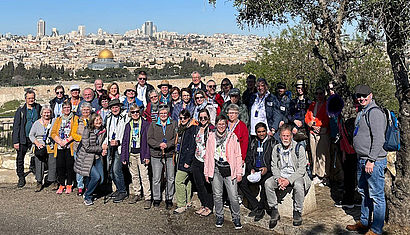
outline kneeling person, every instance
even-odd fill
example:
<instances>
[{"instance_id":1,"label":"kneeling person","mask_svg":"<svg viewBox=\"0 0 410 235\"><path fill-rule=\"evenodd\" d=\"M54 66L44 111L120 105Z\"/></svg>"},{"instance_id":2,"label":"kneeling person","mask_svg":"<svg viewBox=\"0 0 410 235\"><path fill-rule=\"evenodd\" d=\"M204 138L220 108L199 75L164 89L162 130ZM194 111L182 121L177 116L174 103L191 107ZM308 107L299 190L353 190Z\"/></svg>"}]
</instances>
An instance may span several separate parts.
<instances>
[{"instance_id":1,"label":"kneeling person","mask_svg":"<svg viewBox=\"0 0 410 235\"><path fill-rule=\"evenodd\" d=\"M279 194L282 198L293 189L293 225L298 226L302 224L302 212L305 193L309 189L311 182L306 170L307 160L305 154L305 147L293 140L292 129L290 125L286 124L280 127L280 137L281 143L275 146L272 152L272 157L271 168L273 176L266 181L265 184L266 194L269 206L272 210L271 215L271 219L269 224L269 228L272 229L276 226L277 222L280 218L278 210L278 204L277 200L276 189L279 189Z\"/></svg>"}]
</instances>

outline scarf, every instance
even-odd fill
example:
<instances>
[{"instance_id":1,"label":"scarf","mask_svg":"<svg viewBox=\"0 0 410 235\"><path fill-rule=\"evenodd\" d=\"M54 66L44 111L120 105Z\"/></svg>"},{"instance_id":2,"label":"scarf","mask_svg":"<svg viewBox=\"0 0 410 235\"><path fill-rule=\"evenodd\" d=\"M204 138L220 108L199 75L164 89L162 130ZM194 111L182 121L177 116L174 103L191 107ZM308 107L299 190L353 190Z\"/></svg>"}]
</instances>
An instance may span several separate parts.
<instances>
[{"instance_id":1,"label":"scarf","mask_svg":"<svg viewBox=\"0 0 410 235\"><path fill-rule=\"evenodd\" d=\"M219 133L218 129L215 133L216 135L216 148L217 148L224 144L227 139L228 133L229 132L225 129L226 130L222 133Z\"/></svg>"}]
</instances>

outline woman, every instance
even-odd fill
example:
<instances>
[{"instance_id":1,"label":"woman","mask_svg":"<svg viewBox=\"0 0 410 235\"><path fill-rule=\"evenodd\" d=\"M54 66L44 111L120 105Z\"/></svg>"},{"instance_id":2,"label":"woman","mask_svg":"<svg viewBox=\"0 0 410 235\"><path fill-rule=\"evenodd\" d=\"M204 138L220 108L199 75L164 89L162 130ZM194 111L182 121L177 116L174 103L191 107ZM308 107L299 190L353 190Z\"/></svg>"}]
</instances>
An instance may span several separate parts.
<instances>
[{"instance_id":1,"label":"woman","mask_svg":"<svg viewBox=\"0 0 410 235\"><path fill-rule=\"evenodd\" d=\"M227 120L225 116L218 116L216 120L216 131L209 134L206 151L204 157L204 173L206 182L212 182L214 197L216 220L216 227L222 227L224 222L223 211L223 202L222 198L223 190L223 186L225 185L231 205L231 212L235 229L241 229L242 227L240 220L240 207L238 199L237 187L237 183L242 180L242 162L240 146L238 139L234 133L229 133L227 129Z\"/></svg>"},{"instance_id":2,"label":"woman","mask_svg":"<svg viewBox=\"0 0 410 235\"><path fill-rule=\"evenodd\" d=\"M129 169L132 180L130 187L130 192L129 203L132 204L140 200L144 197L145 199L144 209L151 209L151 201L150 184L148 172L148 168L150 161L150 153L147 141L148 128L150 124L141 117L141 111L139 105L133 104L130 108L130 112L127 114L132 118L125 126L124 134L122 139L121 154L121 161L124 165L129 164Z\"/></svg>"},{"instance_id":3,"label":"woman","mask_svg":"<svg viewBox=\"0 0 410 235\"><path fill-rule=\"evenodd\" d=\"M119 87L117 83L114 82L112 83L108 86L108 95L110 100L117 99L121 98L120 97L120 92Z\"/></svg>"},{"instance_id":4,"label":"woman","mask_svg":"<svg viewBox=\"0 0 410 235\"><path fill-rule=\"evenodd\" d=\"M96 112L101 116L101 117L103 121L103 124L105 124L105 121L107 116L110 111L108 106L110 99L108 95L104 94L99 97L99 104L102 108Z\"/></svg>"},{"instance_id":5,"label":"woman","mask_svg":"<svg viewBox=\"0 0 410 235\"><path fill-rule=\"evenodd\" d=\"M175 183L177 202L177 209L174 210L174 214L179 214L185 212L187 208L192 206L191 201L191 181L190 177L192 161L194 157L196 148L195 137L196 131L196 127L198 124L196 120L191 119L191 115L188 110L184 109L180 112L179 118L180 120L177 135L177 150L176 148L177 156L177 171L176 176Z\"/></svg>"},{"instance_id":6,"label":"woman","mask_svg":"<svg viewBox=\"0 0 410 235\"><path fill-rule=\"evenodd\" d=\"M153 203L154 207L159 207L161 200L161 178L164 166L166 180L167 182L165 188L166 195L165 200L167 209L172 208L172 200L174 192L174 171L173 154L175 147L175 141L177 124L169 118L169 106L165 104L161 104L159 107L159 117L157 121L151 123L148 132L148 142L151 154L151 161L153 177L152 181L152 192L154 201Z\"/></svg>"},{"instance_id":7,"label":"woman","mask_svg":"<svg viewBox=\"0 0 410 235\"><path fill-rule=\"evenodd\" d=\"M34 123L30 131L29 136L31 142L34 143L36 149L35 153L40 152L40 155L36 154L35 161L35 168L36 166L35 176L37 183L36 187L35 192L41 191L43 187L43 183L44 175L46 168L46 163L48 167L48 174L46 183L54 183L56 180L56 160L53 156L52 143L51 145L50 132L52 126L51 119L53 110L51 109L50 105L44 105L41 110L40 113L41 118Z\"/></svg>"},{"instance_id":8,"label":"woman","mask_svg":"<svg viewBox=\"0 0 410 235\"><path fill-rule=\"evenodd\" d=\"M199 90L195 92L194 97L195 103L195 107L193 117L194 119L198 120L198 117L199 111L205 108L207 109L209 113L211 118L210 122L213 124L215 123L216 113L216 107L212 105L208 105L205 92L201 90Z\"/></svg>"},{"instance_id":9,"label":"woman","mask_svg":"<svg viewBox=\"0 0 410 235\"><path fill-rule=\"evenodd\" d=\"M221 82L221 91L219 93L222 97L224 100L224 102L226 102L230 100L229 91L233 88L233 84L231 82L228 78L224 78Z\"/></svg>"},{"instance_id":10,"label":"woman","mask_svg":"<svg viewBox=\"0 0 410 235\"><path fill-rule=\"evenodd\" d=\"M84 205L89 206L93 204L93 200L92 195L97 186L102 183L104 178L102 157L107 155L107 148L103 148L103 141L106 135L106 131L103 127L102 117L95 113L91 115L90 120L89 126L85 128L83 133L82 144L78 153L78 157L74 167L75 172L85 177L86 186L87 190L84 194Z\"/></svg>"},{"instance_id":11,"label":"woman","mask_svg":"<svg viewBox=\"0 0 410 235\"><path fill-rule=\"evenodd\" d=\"M183 88L182 90L181 88L181 95L182 97L181 102L177 103L174 107L172 111L172 115L171 116L173 120L179 122L179 115L180 113L183 109L187 109L190 113L191 114L195 113L194 112L195 105L192 102L191 96L192 94L191 89L187 88Z\"/></svg>"},{"instance_id":12,"label":"woman","mask_svg":"<svg viewBox=\"0 0 410 235\"><path fill-rule=\"evenodd\" d=\"M80 141L76 141L73 143L74 153L74 160L76 161L78 154L77 154L79 150L80 144L82 137L85 127L87 127L91 113L92 107L90 103L83 103L80 108L81 112L81 117L79 117L78 121L78 125L74 126L73 134L75 138L80 140ZM83 176L79 174L76 174L76 178L78 191L77 194L78 196L82 196L83 194L84 185L83 180ZM106 96L108 95L104 94L99 97Z\"/></svg>"},{"instance_id":13,"label":"woman","mask_svg":"<svg viewBox=\"0 0 410 235\"><path fill-rule=\"evenodd\" d=\"M57 164L57 172L58 182L60 185L57 191L57 194L62 194L64 190L68 194L72 192L72 185L74 178L74 173L73 168L74 162L73 153L74 155L73 141L80 141L74 131L77 127L78 123L78 116L74 115L71 110L72 109L70 101L64 101L62 108L62 115L55 120L51 131L51 137L55 142L54 151L54 155L57 159L56 166Z\"/></svg>"},{"instance_id":14,"label":"woman","mask_svg":"<svg viewBox=\"0 0 410 235\"><path fill-rule=\"evenodd\" d=\"M181 90L177 87L172 87L170 91L171 96L171 100L170 104L171 108L171 113L172 113L174 108L177 104L181 102Z\"/></svg>"},{"instance_id":15,"label":"woman","mask_svg":"<svg viewBox=\"0 0 410 235\"><path fill-rule=\"evenodd\" d=\"M148 92L150 101L147 105L147 106L143 113L143 117L149 122L156 122L158 118L158 113L159 99L159 95L157 91L153 89Z\"/></svg>"},{"instance_id":16,"label":"woman","mask_svg":"<svg viewBox=\"0 0 410 235\"><path fill-rule=\"evenodd\" d=\"M239 119L246 125L250 124L249 123L249 117L248 110L245 104L243 104L241 100L240 93L239 89L235 88L234 88L229 91L230 100L224 103L223 106L221 114L222 114L226 116L228 115L228 106L232 104L236 104L238 106L239 110Z\"/></svg>"},{"instance_id":17,"label":"woman","mask_svg":"<svg viewBox=\"0 0 410 235\"><path fill-rule=\"evenodd\" d=\"M197 127L197 132L195 137L196 147L195 156L192 162L192 171L193 179L197 189L199 199L201 203L201 208L194 213L203 216L209 216L212 212L214 205L212 190L212 185L205 181L204 172L204 157L206 149L206 144L208 137L208 133L214 131L215 127L210 123L210 118L209 113L207 109L203 109L199 111L199 124Z\"/></svg>"}]
</instances>

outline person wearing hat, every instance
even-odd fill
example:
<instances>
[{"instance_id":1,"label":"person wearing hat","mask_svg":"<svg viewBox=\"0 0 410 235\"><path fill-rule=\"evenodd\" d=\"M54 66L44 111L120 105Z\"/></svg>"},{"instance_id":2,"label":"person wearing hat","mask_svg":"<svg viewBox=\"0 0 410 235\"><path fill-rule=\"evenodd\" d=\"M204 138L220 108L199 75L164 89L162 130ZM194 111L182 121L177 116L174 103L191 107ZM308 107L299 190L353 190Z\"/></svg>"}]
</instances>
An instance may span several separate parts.
<instances>
[{"instance_id":1,"label":"person wearing hat","mask_svg":"<svg viewBox=\"0 0 410 235\"><path fill-rule=\"evenodd\" d=\"M159 90L160 88L160 93L159 102L165 104L169 104L171 100L171 96L169 92L169 91L172 87L172 85L170 85L168 80L163 80L158 86Z\"/></svg>"},{"instance_id":2,"label":"person wearing hat","mask_svg":"<svg viewBox=\"0 0 410 235\"><path fill-rule=\"evenodd\" d=\"M303 144L299 144L293 140L292 126L285 124L279 128L280 138L281 142L274 146L272 152L272 159L271 163L272 177L266 180L265 185L267 199L269 208L271 209L271 218L269 224L269 228L272 229L276 226L280 217L278 209L278 197L282 198L288 193L293 192L293 226L300 226L302 223L302 214L304 198L311 185L311 181L306 171L307 160L305 148Z\"/></svg>"},{"instance_id":3,"label":"person wearing hat","mask_svg":"<svg viewBox=\"0 0 410 235\"><path fill-rule=\"evenodd\" d=\"M128 86L127 86L124 92L124 97L122 102L123 106L122 107L125 112L128 113L131 106L131 105L135 103L137 105L141 107L142 105L143 107L143 102L137 98L136 97L136 93L135 86L131 84Z\"/></svg>"},{"instance_id":4,"label":"person wearing hat","mask_svg":"<svg viewBox=\"0 0 410 235\"><path fill-rule=\"evenodd\" d=\"M355 224L346 226L347 230L367 232L366 234L382 234L385 219L386 205L384 188L385 184L384 173L387 163L386 154L388 153L382 148L385 141L386 117L382 109L375 103L371 89L368 85L359 85L355 87L355 93L357 101L360 105L360 111L357 116L355 122L355 129L353 135L353 142L354 148L358 156L357 172L358 190L362 198L360 220Z\"/></svg>"},{"instance_id":5,"label":"person wearing hat","mask_svg":"<svg viewBox=\"0 0 410 235\"><path fill-rule=\"evenodd\" d=\"M274 128L274 103L275 97L269 93L267 80L263 78L259 78L257 81L257 88L258 92L252 95L250 102L250 108L249 112L250 124L248 129L250 130L250 135L251 139L256 138L256 134L255 129L256 124L260 122L265 123L268 127L268 134L273 136L276 130Z\"/></svg>"},{"instance_id":6,"label":"person wearing hat","mask_svg":"<svg viewBox=\"0 0 410 235\"><path fill-rule=\"evenodd\" d=\"M268 130L266 124L261 122L255 126L257 137L251 141L246 155L245 162L246 167L245 172L242 182L239 186L249 203L250 209L253 210L249 213L249 217L255 216L254 221L258 221L263 218L265 211L264 211L266 202L265 181L272 176L271 163L272 151L276 141L272 137L267 134ZM251 190L251 185L257 186L257 194ZM260 201L256 198L259 193L259 186L261 186Z\"/></svg>"},{"instance_id":7,"label":"person wearing hat","mask_svg":"<svg viewBox=\"0 0 410 235\"><path fill-rule=\"evenodd\" d=\"M61 116L62 112L62 106L64 101L68 99L68 97L69 96L65 95L65 90L63 86L61 85L57 85L54 90L55 90L55 92L56 96L49 102L51 107L53 111L52 114L52 118L55 118Z\"/></svg>"},{"instance_id":8,"label":"person wearing hat","mask_svg":"<svg viewBox=\"0 0 410 235\"><path fill-rule=\"evenodd\" d=\"M123 105L119 99L114 99L109 102L109 107L111 112L107 115L106 120L106 127L107 135L104 141L103 147L108 149L107 161L109 164L108 169L110 170L111 178L115 184L116 190L111 196L113 198L113 202L116 203L123 201L128 196L127 193L122 169L121 154L121 145L123 134L124 128L129 119L125 112L121 112L121 108Z\"/></svg>"},{"instance_id":9,"label":"person wearing hat","mask_svg":"<svg viewBox=\"0 0 410 235\"><path fill-rule=\"evenodd\" d=\"M289 122L288 118L289 114L289 110L291 99L291 93L288 91L286 91L286 84L282 82L278 82L276 88L275 100L274 105L275 112L274 119L274 129L277 130L282 125ZM279 135L277 132L275 135L276 140L279 140Z\"/></svg>"},{"instance_id":10,"label":"person wearing hat","mask_svg":"<svg viewBox=\"0 0 410 235\"><path fill-rule=\"evenodd\" d=\"M306 126L304 121L307 110L311 104L311 100L307 97L306 91L306 87L304 82L301 78L299 81L298 79L295 85L297 97L291 100L289 107L289 113L288 120L289 118L289 123L294 124L294 129L293 127L292 131L294 135L298 133L300 130L300 133L304 133L307 139L307 134L306 136L307 131Z\"/></svg>"},{"instance_id":11,"label":"person wearing hat","mask_svg":"<svg viewBox=\"0 0 410 235\"><path fill-rule=\"evenodd\" d=\"M69 99L72 105L72 110L75 114L76 113L80 103L82 99L82 97L80 97L80 86L76 84L72 85L71 84L70 89L71 97Z\"/></svg>"},{"instance_id":12,"label":"person wearing hat","mask_svg":"<svg viewBox=\"0 0 410 235\"><path fill-rule=\"evenodd\" d=\"M240 91L238 88L232 88L229 92L230 100L224 103L223 106L221 114L226 115L227 115L228 111L227 109L230 104L235 104L239 106L239 119L247 125L248 125L249 121L248 110L246 106L246 105L241 102Z\"/></svg>"}]
</instances>

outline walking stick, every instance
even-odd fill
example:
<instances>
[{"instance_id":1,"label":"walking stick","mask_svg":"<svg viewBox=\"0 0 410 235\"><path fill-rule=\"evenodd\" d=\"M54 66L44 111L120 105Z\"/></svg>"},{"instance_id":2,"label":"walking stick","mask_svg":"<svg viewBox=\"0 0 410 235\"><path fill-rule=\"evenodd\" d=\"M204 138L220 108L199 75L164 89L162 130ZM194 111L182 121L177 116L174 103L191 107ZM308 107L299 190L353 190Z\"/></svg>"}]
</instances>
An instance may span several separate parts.
<instances>
[{"instance_id":1,"label":"walking stick","mask_svg":"<svg viewBox=\"0 0 410 235\"><path fill-rule=\"evenodd\" d=\"M162 149L162 157L164 160L164 170L166 182L165 189L166 193L165 198L165 202L167 199L167 197L169 193L168 192L168 180L167 171L168 173L166 158L165 153L165 149ZM164 137L163 139L163 143L167 143L167 141Z\"/></svg>"}]
</instances>

